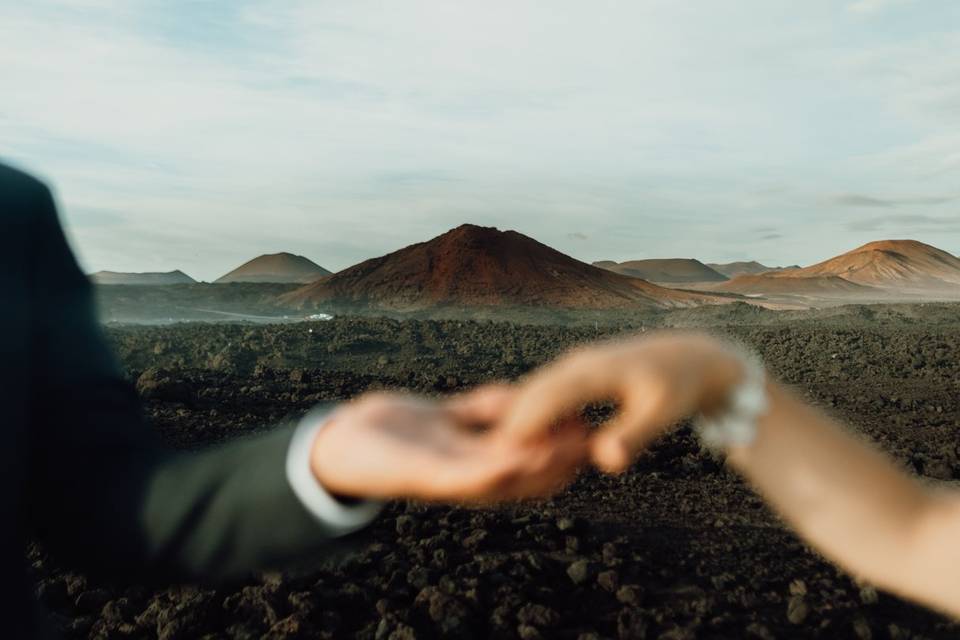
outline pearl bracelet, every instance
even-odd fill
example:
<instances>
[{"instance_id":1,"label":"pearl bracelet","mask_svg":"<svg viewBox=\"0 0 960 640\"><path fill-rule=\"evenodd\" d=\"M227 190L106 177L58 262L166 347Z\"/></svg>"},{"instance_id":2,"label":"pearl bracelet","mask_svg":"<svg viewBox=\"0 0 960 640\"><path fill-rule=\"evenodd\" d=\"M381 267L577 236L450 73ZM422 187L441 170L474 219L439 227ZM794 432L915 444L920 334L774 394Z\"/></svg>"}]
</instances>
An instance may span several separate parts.
<instances>
[{"instance_id":1,"label":"pearl bracelet","mask_svg":"<svg viewBox=\"0 0 960 640\"><path fill-rule=\"evenodd\" d=\"M766 377L765 370L758 356L744 350L739 350L739 359L744 370L744 379L729 392L725 406L721 413L708 417L701 414L694 419L694 428L704 444L713 449L720 449L732 446L742 446L751 444L756 439L758 418L767 410L769 404L766 388Z\"/></svg>"}]
</instances>

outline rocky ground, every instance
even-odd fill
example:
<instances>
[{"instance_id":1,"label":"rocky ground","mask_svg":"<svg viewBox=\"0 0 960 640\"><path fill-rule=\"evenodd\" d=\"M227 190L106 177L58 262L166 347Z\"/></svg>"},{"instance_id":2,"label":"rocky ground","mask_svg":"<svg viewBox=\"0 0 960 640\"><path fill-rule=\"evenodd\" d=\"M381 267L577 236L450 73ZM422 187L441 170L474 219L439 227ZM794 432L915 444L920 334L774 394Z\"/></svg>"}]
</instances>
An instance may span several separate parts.
<instances>
[{"instance_id":1,"label":"rocky ground","mask_svg":"<svg viewBox=\"0 0 960 640\"><path fill-rule=\"evenodd\" d=\"M118 584L73 572L34 546L29 553L39 596L69 637L114 638L524 638L951 638L960 634L958 624L850 579L798 541L744 484L682 428L661 440L622 477L604 477L588 470L566 491L550 501L491 509L465 509L392 503L377 523L358 537L358 553L341 563L293 572L256 574L230 586ZM681 313L640 326L568 328L487 323L358 319L278 326L190 325L156 328L111 328L108 333L158 430L176 447L193 448L229 439L299 415L318 401L347 399L372 388L398 388L433 394L451 393L489 379L517 377L570 345L612 333L645 329L655 324L706 325L744 340L761 351L776 374L877 442L909 468L933 482L960 480L960 307L859 307L802 315L731 309Z\"/></svg>"}]
</instances>

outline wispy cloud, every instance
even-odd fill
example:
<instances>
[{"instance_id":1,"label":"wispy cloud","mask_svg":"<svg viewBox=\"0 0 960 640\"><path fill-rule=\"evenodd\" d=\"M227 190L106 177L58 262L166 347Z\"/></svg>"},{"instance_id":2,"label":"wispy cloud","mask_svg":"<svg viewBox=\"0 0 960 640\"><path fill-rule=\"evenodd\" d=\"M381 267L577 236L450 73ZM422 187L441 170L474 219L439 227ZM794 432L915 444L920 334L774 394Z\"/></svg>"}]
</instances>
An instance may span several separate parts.
<instances>
[{"instance_id":1,"label":"wispy cloud","mask_svg":"<svg viewBox=\"0 0 960 640\"><path fill-rule=\"evenodd\" d=\"M913 230L913 232L927 232L931 231L953 233L960 233L960 214L947 216L936 216L903 214L879 216L851 221L845 225L848 230L860 232L873 232L890 229L894 227L904 230Z\"/></svg>"},{"instance_id":2,"label":"wispy cloud","mask_svg":"<svg viewBox=\"0 0 960 640\"><path fill-rule=\"evenodd\" d=\"M829 199L834 204L846 207L896 207L910 205L934 205L943 204L957 200L959 196L915 196L899 198L881 198L853 193L844 193Z\"/></svg>"},{"instance_id":3,"label":"wispy cloud","mask_svg":"<svg viewBox=\"0 0 960 640\"><path fill-rule=\"evenodd\" d=\"M79 206L73 208L73 222L76 227L84 227L114 226L123 224L125 217L122 212L107 210L94 207L89 207Z\"/></svg>"},{"instance_id":4,"label":"wispy cloud","mask_svg":"<svg viewBox=\"0 0 960 640\"><path fill-rule=\"evenodd\" d=\"M951 202L957 200L958 196L927 196L892 198L881 198L858 194L842 194L832 198L832 202L837 205L855 207L893 207L907 205L937 205Z\"/></svg>"},{"instance_id":5,"label":"wispy cloud","mask_svg":"<svg viewBox=\"0 0 960 640\"><path fill-rule=\"evenodd\" d=\"M791 22L782 20L785 1L753 0L724 5L657 2L596 6L589 3L448 3L440 1L326 3L292 0L138 3L120 0L40 0L0 3L0 137L5 155L57 184L67 221L88 268L183 270L210 279L257 253L289 249L336 269L470 221L518 229L569 252L608 255L689 255L722 261L746 257L772 263L809 262L833 242L839 251L860 242L856 208L912 207L911 214L934 215L954 194L960 168L960 60L943 52L960 50L960 3L942 2L924 12L904 0L790 3ZM762 250L743 239L767 238Z\"/></svg>"},{"instance_id":6,"label":"wispy cloud","mask_svg":"<svg viewBox=\"0 0 960 640\"><path fill-rule=\"evenodd\" d=\"M915 0L858 0L846 6L849 12L863 14L873 14L893 8L914 4Z\"/></svg>"}]
</instances>

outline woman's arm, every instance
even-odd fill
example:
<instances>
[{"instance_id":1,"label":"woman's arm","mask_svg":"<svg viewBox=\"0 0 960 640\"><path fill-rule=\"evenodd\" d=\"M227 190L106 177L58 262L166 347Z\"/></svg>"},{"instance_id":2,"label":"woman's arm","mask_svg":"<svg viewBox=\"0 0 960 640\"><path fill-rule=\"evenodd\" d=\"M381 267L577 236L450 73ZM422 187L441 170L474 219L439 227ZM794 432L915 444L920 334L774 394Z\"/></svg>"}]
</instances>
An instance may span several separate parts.
<instances>
[{"instance_id":1,"label":"woman's arm","mask_svg":"<svg viewBox=\"0 0 960 640\"><path fill-rule=\"evenodd\" d=\"M767 383L769 406L758 421L756 438L747 445L729 448L729 460L807 541L847 570L899 595L960 616L960 494L935 492L897 467L894 462L777 383ZM607 471L621 472L647 444L667 427L695 413L717 411L746 373L739 353L722 342L704 335L668 333L626 341L602 344L575 351L538 372L524 384L503 429L521 439L538 437L559 417L575 411L584 403L612 399L619 402L620 412L592 436L591 455L596 464Z\"/></svg>"},{"instance_id":2,"label":"woman's arm","mask_svg":"<svg viewBox=\"0 0 960 640\"><path fill-rule=\"evenodd\" d=\"M768 384L769 410L759 419L757 437L750 445L729 448L729 460L809 543L852 573L890 591L955 615L960 615L960 500L955 492L936 492L898 468L894 462L777 383Z\"/></svg>"}]
</instances>

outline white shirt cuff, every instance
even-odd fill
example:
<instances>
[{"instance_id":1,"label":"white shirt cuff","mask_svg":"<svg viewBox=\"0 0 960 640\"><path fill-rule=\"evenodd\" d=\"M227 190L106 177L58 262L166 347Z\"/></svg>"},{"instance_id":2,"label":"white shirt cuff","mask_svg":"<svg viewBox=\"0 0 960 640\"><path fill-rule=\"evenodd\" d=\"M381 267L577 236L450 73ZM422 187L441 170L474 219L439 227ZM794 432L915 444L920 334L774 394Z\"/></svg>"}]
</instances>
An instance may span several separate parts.
<instances>
[{"instance_id":1,"label":"white shirt cuff","mask_svg":"<svg viewBox=\"0 0 960 640\"><path fill-rule=\"evenodd\" d=\"M310 462L312 446L319 431L327 424L329 412L313 411L303 418L295 431L288 449L286 461L286 474L290 487L303 505L317 520L320 524L331 530L333 537L343 536L363 528L376 518L383 506L380 502L364 501L348 505L339 501L323 488L312 472Z\"/></svg>"}]
</instances>

